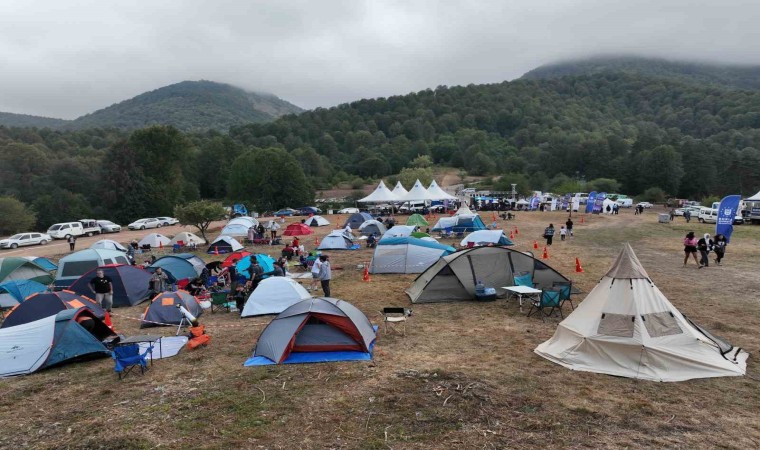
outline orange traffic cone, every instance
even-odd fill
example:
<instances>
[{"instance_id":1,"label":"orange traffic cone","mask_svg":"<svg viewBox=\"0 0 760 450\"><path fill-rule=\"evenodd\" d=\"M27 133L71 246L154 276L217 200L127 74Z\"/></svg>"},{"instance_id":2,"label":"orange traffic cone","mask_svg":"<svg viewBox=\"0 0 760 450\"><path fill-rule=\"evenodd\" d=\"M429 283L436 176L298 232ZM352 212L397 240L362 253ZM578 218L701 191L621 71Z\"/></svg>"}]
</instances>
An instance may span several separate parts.
<instances>
[{"instance_id":1,"label":"orange traffic cone","mask_svg":"<svg viewBox=\"0 0 760 450\"><path fill-rule=\"evenodd\" d=\"M105 311L105 314L104 323L109 329L113 330L113 326L109 311Z\"/></svg>"},{"instance_id":2,"label":"orange traffic cone","mask_svg":"<svg viewBox=\"0 0 760 450\"><path fill-rule=\"evenodd\" d=\"M362 276L363 281L367 282L371 281L370 275L369 274L367 265L365 264L364 270L363 277Z\"/></svg>"},{"instance_id":3,"label":"orange traffic cone","mask_svg":"<svg viewBox=\"0 0 760 450\"><path fill-rule=\"evenodd\" d=\"M575 258L575 272L579 273L583 273L584 271L579 260L579 258Z\"/></svg>"},{"instance_id":4,"label":"orange traffic cone","mask_svg":"<svg viewBox=\"0 0 760 450\"><path fill-rule=\"evenodd\" d=\"M514 235L512 231L510 231L509 238L513 240L514 239Z\"/></svg>"},{"instance_id":5,"label":"orange traffic cone","mask_svg":"<svg viewBox=\"0 0 760 450\"><path fill-rule=\"evenodd\" d=\"M543 254L542 255L542 259L549 259L549 255L548 250L546 246L544 246Z\"/></svg>"},{"instance_id":6,"label":"orange traffic cone","mask_svg":"<svg viewBox=\"0 0 760 450\"><path fill-rule=\"evenodd\" d=\"M159 241L159 248L162 249L163 249L163 245L162 241Z\"/></svg>"},{"instance_id":7,"label":"orange traffic cone","mask_svg":"<svg viewBox=\"0 0 760 450\"><path fill-rule=\"evenodd\" d=\"M320 242L318 238L316 236L314 240L314 245L317 246L321 243Z\"/></svg>"},{"instance_id":8,"label":"orange traffic cone","mask_svg":"<svg viewBox=\"0 0 760 450\"><path fill-rule=\"evenodd\" d=\"M536 243L538 242L534 240L533 248L536 249L540 248L539 247L538 243Z\"/></svg>"},{"instance_id":9,"label":"orange traffic cone","mask_svg":"<svg viewBox=\"0 0 760 450\"><path fill-rule=\"evenodd\" d=\"M519 231L517 227L514 228L514 233L515 235L519 234Z\"/></svg>"}]
</instances>

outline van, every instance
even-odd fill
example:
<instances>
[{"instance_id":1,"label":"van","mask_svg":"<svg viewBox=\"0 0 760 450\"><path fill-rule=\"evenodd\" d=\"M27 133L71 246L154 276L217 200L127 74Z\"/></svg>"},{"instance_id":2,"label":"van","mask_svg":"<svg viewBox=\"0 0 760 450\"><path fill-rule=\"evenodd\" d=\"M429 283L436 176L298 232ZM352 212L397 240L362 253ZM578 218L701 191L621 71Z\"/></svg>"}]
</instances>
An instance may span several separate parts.
<instances>
[{"instance_id":1,"label":"van","mask_svg":"<svg viewBox=\"0 0 760 450\"><path fill-rule=\"evenodd\" d=\"M633 206L632 199L630 198L620 198L615 202L617 203L619 207L626 208L630 208Z\"/></svg>"},{"instance_id":2,"label":"van","mask_svg":"<svg viewBox=\"0 0 760 450\"><path fill-rule=\"evenodd\" d=\"M719 210L710 208L704 207L699 210L698 221L702 223L717 223L718 211Z\"/></svg>"},{"instance_id":3,"label":"van","mask_svg":"<svg viewBox=\"0 0 760 450\"><path fill-rule=\"evenodd\" d=\"M97 234L101 234L102 230L97 220L91 219L80 219L78 222L82 224L83 228L83 234L89 237Z\"/></svg>"},{"instance_id":4,"label":"van","mask_svg":"<svg viewBox=\"0 0 760 450\"><path fill-rule=\"evenodd\" d=\"M67 222L65 223L58 223L53 225L47 230L47 234L51 236L54 239L67 239L71 236L80 236L84 235L84 228L80 222Z\"/></svg>"}]
</instances>

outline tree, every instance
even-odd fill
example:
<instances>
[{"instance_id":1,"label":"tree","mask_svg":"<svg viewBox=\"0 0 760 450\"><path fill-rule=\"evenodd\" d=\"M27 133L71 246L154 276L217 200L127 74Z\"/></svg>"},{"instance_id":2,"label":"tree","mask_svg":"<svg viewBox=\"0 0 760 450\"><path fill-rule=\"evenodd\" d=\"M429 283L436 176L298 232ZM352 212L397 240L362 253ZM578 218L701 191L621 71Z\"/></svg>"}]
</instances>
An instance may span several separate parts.
<instances>
[{"instance_id":1,"label":"tree","mask_svg":"<svg viewBox=\"0 0 760 450\"><path fill-rule=\"evenodd\" d=\"M661 188L657 187L652 187L645 190L638 198L640 197L642 201L647 201L653 203L663 203L666 199L666 193Z\"/></svg>"},{"instance_id":2,"label":"tree","mask_svg":"<svg viewBox=\"0 0 760 450\"><path fill-rule=\"evenodd\" d=\"M76 194L64 189L57 191L54 195L47 194L39 196L34 202L32 206L36 212L37 222L38 229L47 229L51 224L91 217L92 212L88 200L81 194Z\"/></svg>"},{"instance_id":3,"label":"tree","mask_svg":"<svg viewBox=\"0 0 760 450\"><path fill-rule=\"evenodd\" d=\"M314 200L314 190L307 180L301 167L292 155L280 148L267 148L248 151L237 158L232 165L228 182L228 191L230 199L251 203L262 210L275 210L289 206L299 206L311 204Z\"/></svg>"},{"instance_id":4,"label":"tree","mask_svg":"<svg viewBox=\"0 0 760 450\"><path fill-rule=\"evenodd\" d=\"M21 231L29 231L36 221L36 216L24 203L12 197L0 197L0 235L7 235L14 234Z\"/></svg>"},{"instance_id":5,"label":"tree","mask_svg":"<svg viewBox=\"0 0 760 450\"><path fill-rule=\"evenodd\" d=\"M224 218L226 214L224 207L221 203L205 200L201 200L182 205L177 205L174 209L174 215L182 225L191 225L196 227L201 234L204 240L207 240L205 234L210 225L213 221L220 220Z\"/></svg>"},{"instance_id":6,"label":"tree","mask_svg":"<svg viewBox=\"0 0 760 450\"><path fill-rule=\"evenodd\" d=\"M682 167L681 156L671 145L662 145L650 150L646 150L641 153L640 163L638 167L638 174L642 188L659 187L669 193L677 193L684 171Z\"/></svg>"},{"instance_id":7,"label":"tree","mask_svg":"<svg viewBox=\"0 0 760 450\"><path fill-rule=\"evenodd\" d=\"M593 191L611 193L615 193L619 192L621 187L621 183L614 179L608 178L597 178L588 182L587 187L589 192Z\"/></svg>"},{"instance_id":8,"label":"tree","mask_svg":"<svg viewBox=\"0 0 760 450\"><path fill-rule=\"evenodd\" d=\"M424 186L428 186L433 181L433 171L429 168L403 168L399 174L398 179L408 190L415 184L416 180L419 180Z\"/></svg>"}]
</instances>

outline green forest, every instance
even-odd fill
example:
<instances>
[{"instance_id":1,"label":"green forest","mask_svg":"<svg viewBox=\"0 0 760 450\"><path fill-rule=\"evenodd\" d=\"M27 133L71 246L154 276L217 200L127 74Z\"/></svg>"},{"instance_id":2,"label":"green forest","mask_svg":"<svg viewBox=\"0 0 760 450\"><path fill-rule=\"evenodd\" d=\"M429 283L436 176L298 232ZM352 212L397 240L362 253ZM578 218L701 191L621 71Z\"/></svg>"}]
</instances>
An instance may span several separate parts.
<instances>
[{"instance_id":1,"label":"green forest","mask_svg":"<svg viewBox=\"0 0 760 450\"><path fill-rule=\"evenodd\" d=\"M154 126L133 131L97 128L75 131L9 127L0 127L0 196L13 197L36 215L37 229L58 221L87 217L108 218L123 224L143 216L171 214L175 205L202 198L244 202L260 211L312 204L315 190L326 189L344 181L357 185L398 174L402 169L415 166L421 160L483 176L497 190L517 182L520 190L567 191L584 189L583 180L607 179L604 184L632 196L654 189L668 196L697 199L734 193L751 194L760 189L760 91L700 84L677 77L668 78L619 71L511 81L496 84L440 87L406 95L366 100L284 116L272 122L233 126L228 133L209 131L200 133L184 132L170 126Z\"/></svg>"}]
</instances>

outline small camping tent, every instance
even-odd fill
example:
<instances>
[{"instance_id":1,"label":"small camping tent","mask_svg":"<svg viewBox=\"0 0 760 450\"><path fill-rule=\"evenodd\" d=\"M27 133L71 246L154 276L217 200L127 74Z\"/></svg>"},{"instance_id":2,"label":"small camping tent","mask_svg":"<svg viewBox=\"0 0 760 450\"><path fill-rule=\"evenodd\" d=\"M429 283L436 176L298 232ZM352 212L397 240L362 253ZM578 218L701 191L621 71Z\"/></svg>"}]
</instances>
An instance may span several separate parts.
<instances>
[{"instance_id":1,"label":"small camping tent","mask_svg":"<svg viewBox=\"0 0 760 450\"><path fill-rule=\"evenodd\" d=\"M397 238L384 238L379 241L375 249L370 265L369 272L374 274L383 273L419 273L423 272L441 257L453 253L456 249L444 245L412 237L399 237Z\"/></svg>"},{"instance_id":2,"label":"small camping tent","mask_svg":"<svg viewBox=\"0 0 760 450\"><path fill-rule=\"evenodd\" d=\"M182 242L186 246L192 243L193 244L202 245L207 243L207 241L201 237L193 233L187 232L180 232L172 238L170 243L173 245Z\"/></svg>"},{"instance_id":3,"label":"small camping tent","mask_svg":"<svg viewBox=\"0 0 760 450\"><path fill-rule=\"evenodd\" d=\"M368 220L372 220L372 216L369 214L364 212L355 213L350 215L343 227L345 229L347 225L352 229L358 229L361 225L363 223Z\"/></svg>"},{"instance_id":4,"label":"small camping tent","mask_svg":"<svg viewBox=\"0 0 760 450\"><path fill-rule=\"evenodd\" d=\"M235 252L239 251L244 249L244 246L240 244L237 240L229 236L221 235L214 240L210 245L207 251L208 254L223 254Z\"/></svg>"},{"instance_id":5,"label":"small camping tent","mask_svg":"<svg viewBox=\"0 0 760 450\"><path fill-rule=\"evenodd\" d=\"M294 304L306 299L311 298L309 292L293 279L285 277L271 277L261 281L254 291L250 295L241 313L241 317L245 317L270 314L278 314Z\"/></svg>"},{"instance_id":6,"label":"small camping tent","mask_svg":"<svg viewBox=\"0 0 760 450\"><path fill-rule=\"evenodd\" d=\"M165 271L172 275L177 280L182 280L184 279L191 280L199 276L205 268L205 263L195 255L189 254L176 254L163 256L157 260L146 269L153 273L156 268L160 267Z\"/></svg>"},{"instance_id":7,"label":"small camping tent","mask_svg":"<svg viewBox=\"0 0 760 450\"><path fill-rule=\"evenodd\" d=\"M428 222L422 215L418 214L412 214L408 219L406 223L409 226L426 227L430 224Z\"/></svg>"},{"instance_id":8,"label":"small camping tent","mask_svg":"<svg viewBox=\"0 0 760 450\"><path fill-rule=\"evenodd\" d=\"M246 216L242 216L233 219L229 221L225 227L221 231L221 235L232 236L247 236L249 228L258 226L258 221L251 217Z\"/></svg>"},{"instance_id":9,"label":"small camping tent","mask_svg":"<svg viewBox=\"0 0 760 450\"><path fill-rule=\"evenodd\" d=\"M549 288L556 282L568 282L568 279L541 261L536 259L529 253L524 253L504 247L476 247L463 250L441 258L423 273L418 276L406 292L413 303L444 302L475 299L475 285L480 280L488 287L496 288L497 295L503 296L506 292L503 287L514 285L514 277L529 274L538 289Z\"/></svg>"},{"instance_id":10,"label":"small camping tent","mask_svg":"<svg viewBox=\"0 0 760 450\"><path fill-rule=\"evenodd\" d=\"M97 270L103 270L105 276L111 279L113 287L113 307L124 307L133 306L140 303L148 298L149 294L149 285L151 277L151 273L143 269L136 266L126 265L110 265L97 268L90 271L83 275L70 286L70 290L81 295L88 296L93 296L89 283L97 276Z\"/></svg>"},{"instance_id":11,"label":"small camping tent","mask_svg":"<svg viewBox=\"0 0 760 450\"><path fill-rule=\"evenodd\" d=\"M0 283L0 309L11 308L22 302L26 298L36 293L47 291L47 286L32 280L10 280Z\"/></svg>"},{"instance_id":12,"label":"small camping tent","mask_svg":"<svg viewBox=\"0 0 760 450\"><path fill-rule=\"evenodd\" d=\"M35 263L23 257L7 257L5 258L0 258L0 282L16 280L32 280L46 285L53 281L53 277L46 270Z\"/></svg>"},{"instance_id":13,"label":"small camping tent","mask_svg":"<svg viewBox=\"0 0 760 450\"><path fill-rule=\"evenodd\" d=\"M605 276L572 313L560 323L553 337L535 348L537 354L570 369L655 381L680 381L697 378L745 375L747 353L712 335L681 314L653 283L630 246L626 244Z\"/></svg>"},{"instance_id":14,"label":"small camping tent","mask_svg":"<svg viewBox=\"0 0 760 450\"><path fill-rule=\"evenodd\" d=\"M56 264L48 258L44 257L26 256L22 257L34 263L45 270L50 272L57 270L58 265Z\"/></svg>"},{"instance_id":15,"label":"small camping tent","mask_svg":"<svg viewBox=\"0 0 760 450\"><path fill-rule=\"evenodd\" d=\"M341 230L334 230L325 236L318 247L318 250L347 250L351 248L353 244L353 239L347 235Z\"/></svg>"},{"instance_id":16,"label":"small camping tent","mask_svg":"<svg viewBox=\"0 0 760 450\"><path fill-rule=\"evenodd\" d=\"M359 310L349 303L339 299L322 297L304 300L291 306L277 316L263 331L258 340L252 357L245 362L244 366L358 360L370 360L373 345L376 337L375 330L367 317Z\"/></svg>"},{"instance_id":17,"label":"small camping tent","mask_svg":"<svg viewBox=\"0 0 760 450\"><path fill-rule=\"evenodd\" d=\"M161 234L157 233L150 233L142 238L138 243L139 247L149 246L152 248L160 248L170 246L171 240L167 237Z\"/></svg>"},{"instance_id":18,"label":"small camping tent","mask_svg":"<svg viewBox=\"0 0 760 450\"><path fill-rule=\"evenodd\" d=\"M283 236L294 236L309 235L313 232L308 225L301 223L294 223L287 226L283 233Z\"/></svg>"},{"instance_id":19,"label":"small camping tent","mask_svg":"<svg viewBox=\"0 0 760 450\"><path fill-rule=\"evenodd\" d=\"M197 318L201 315L203 311L197 300L185 290L179 290L174 292L162 292L155 296L145 310L140 328L153 327L167 325L179 325L184 317L177 306L182 306L191 314Z\"/></svg>"},{"instance_id":20,"label":"small camping tent","mask_svg":"<svg viewBox=\"0 0 760 450\"><path fill-rule=\"evenodd\" d=\"M500 245L509 246L514 245L512 241L509 240L502 230L479 230L471 233L464 238L459 244L464 247L487 245Z\"/></svg>"},{"instance_id":21,"label":"small camping tent","mask_svg":"<svg viewBox=\"0 0 760 450\"><path fill-rule=\"evenodd\" d=\"M405 237L409 237L415 232L416 226L404 225L395 225L389 229L382 235L381 239L387 239Z\"/></svg>"},{"instance_id":22,"label":"small camping tent","mask_svg":"<svg viewBox=\"0 0 760 450\"><path fill-rule=\"evenodd\" d=\"M311 227L326 226L330 224L328 220L321 216L317 215L316 215L306 219L305 224Z\"/></svg>"},{"instance_id":23,"label":"small camping tent","mask_svg":"<svg viewBox=\"0 0 760 450\"><path fill-rule=\"evenodd\" d=\"M222 267L230 267L234 262L236 263L246 257L253 254L252 253L244 250L242 251L234 252L226 257L222 263Z\"/></svg>"},{"instance_id":24,"label":"small camping tent","mask_svg":"<svg viewBox=\"0 0 760 450\"><path fill-rule=\"evenodd\" d=\"M115 250L97 249L86 249L66 256L59 261L59 267L56 275L55 286L60 288L70 286L74 281L87 272L100 266L115 264L130 264L124 252Z\"/></svg>"},{"instance_id":25,"label":"small camping tent","mask_svg":"<svg viewBox=\"0 0 760 450\"><path fill-rule=\"evenodd\" d=\"M373 219L374 220L368 220L362 223L359 228L360 234L368 236L374 234L381 236L387 231L387 229L384 224L378 221Z\"/></svg>"},{"instance_id":26,"label":"small camping tent","mask_svg":"<svg viewBox=\"0 0 760 450\"><path fill-rule=\"evenodd\" d=\"M432 231L444 231L451 227L451 232L459 233L463 233L487 229L479 215L456 215L454 216L441 218L432 229Z\"/></svg>"},{"instance_id":27,"label":"small camping tent","mask_svg":"<svg viewBox=\"0 0 760 450\"><path fill-rule=\"evenodd\" d=\"M89 358L110 356L110 352L101 341L115 334L86 308L78 308L71 310L67 310L27 323L13 327L0 329L0 377L22 375L63 363ZM88 319L92 325L89 331L78 323L84 319Z\"/></svg>"},{"instance_id":28,"label":"small camping tent","mask_svg":"<svg viewBox=\"0 0 760 450\"><path fill-rule=\"evenodd\" d=\"M99 249L116 250L124 252L127 252L127 248L122 245L114 240L106 239L102 239L92 244L89 248L94 249Z\"/></svg>"},{"instance_id":29,"label":"small camping tent","mask_svg":"<svg viewBox=\"0 0 760 450\"><path fill-rule=\"evenodd\" d=\"M244 257L237 262L236 267L238 275L248 279L249 275L248 270L252 263L252 258L255 258L261 267L264 275L270 275L274 270L275 259L265 254L253 254Z\"/></svg>"},{"instance_id":30,"label":"small camping tent","mask_svg":"<svg viewBox=\"0 0 760 450\"><path fill-rule=\"evenodd\" d=\"M94 315L100 319L105 318L105 312L100 305L89 298L67 290L55 292L42 292L31 295L11 310L7 315L0 328L12 327L31 322L54 315L61 311L68 309L74 309L85 307L91 311Z\"/></svg>"},{"instance_id":31,"label":"small camping tent","mask_svg":"<svg viewBox=\"0 0 760 450\"><path fill-rule=\"evenodd\" d=\"M474 214L466 204L464 204L456 211L455 216L463 215L467 216L474 215Z\"/></svg>"}]
</instances>

